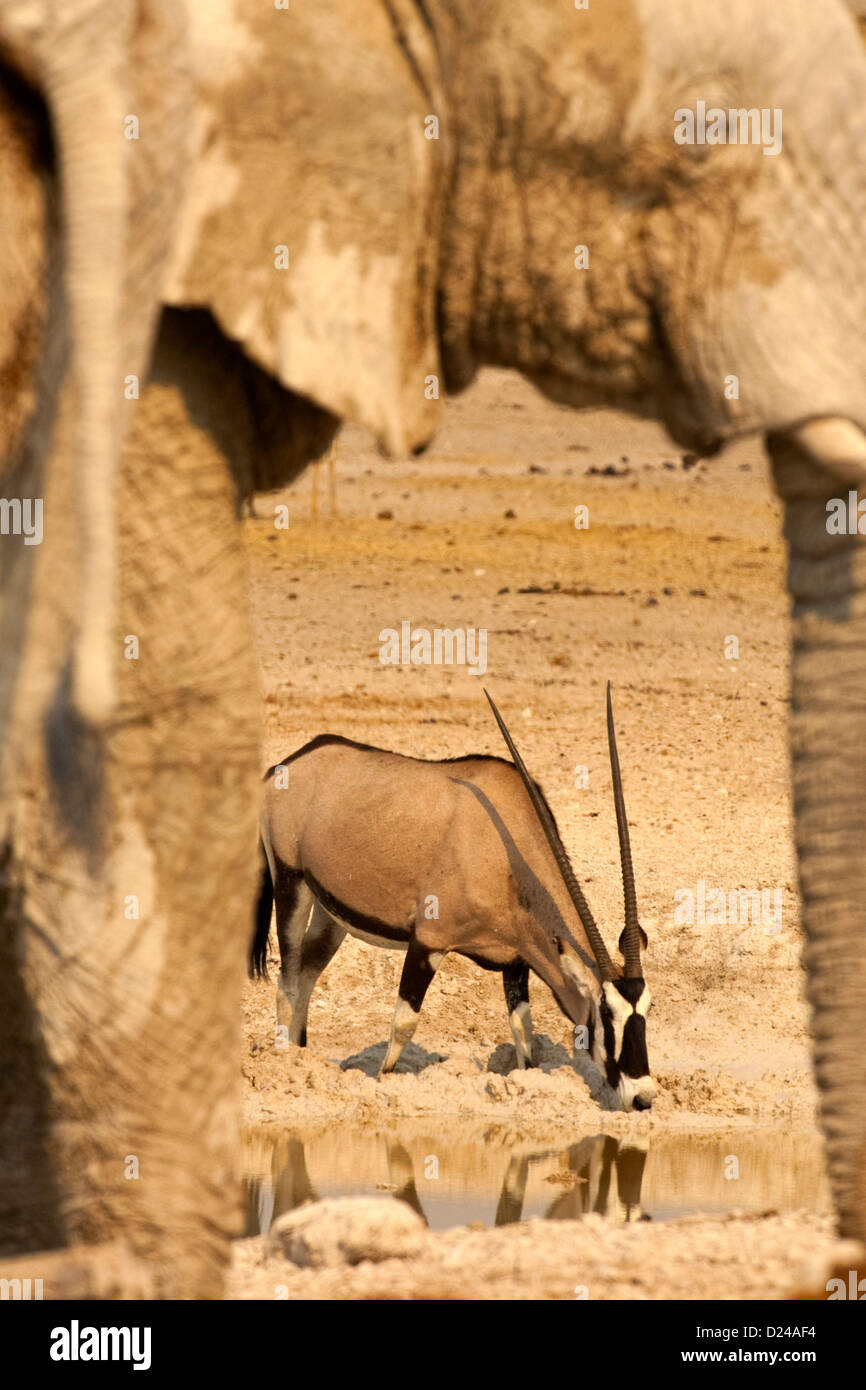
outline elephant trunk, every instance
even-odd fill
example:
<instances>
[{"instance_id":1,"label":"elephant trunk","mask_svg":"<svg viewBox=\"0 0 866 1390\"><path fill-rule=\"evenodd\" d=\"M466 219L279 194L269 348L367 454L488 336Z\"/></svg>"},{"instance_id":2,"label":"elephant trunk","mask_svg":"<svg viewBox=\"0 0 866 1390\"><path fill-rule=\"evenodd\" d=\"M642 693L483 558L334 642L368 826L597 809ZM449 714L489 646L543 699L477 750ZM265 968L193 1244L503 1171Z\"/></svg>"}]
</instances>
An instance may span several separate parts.
<instances>
[{"instance_id":1,"label":"elephant trunk","mask_svg":"<svg viewBox=\"0 0 866 1390\"><path fill-rule=\"evenodd\" d=\"M842 1235L866 1241L866 843L866 515L859 531L858 480L866 498L866 435L849 421L824 419L767 438L777 487L785 507L785 532L789 547L788 579L792 602L792 771L809 1000L812 1008L814 1057L826 1139L828 1167Z\"/></svg>"}]
</instances>

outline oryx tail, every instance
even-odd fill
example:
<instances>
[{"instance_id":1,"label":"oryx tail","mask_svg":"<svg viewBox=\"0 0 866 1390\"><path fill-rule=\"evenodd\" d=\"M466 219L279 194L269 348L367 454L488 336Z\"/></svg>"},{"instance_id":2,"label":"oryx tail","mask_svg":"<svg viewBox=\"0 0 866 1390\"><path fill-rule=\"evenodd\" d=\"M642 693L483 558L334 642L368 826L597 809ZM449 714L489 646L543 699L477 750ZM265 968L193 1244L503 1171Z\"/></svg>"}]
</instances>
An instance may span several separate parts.
<instances>
[{"instance_id":1,"label":"oryx tail","mask_svg":"<svg viewBox=\"0 0 866 1390\"><path fill-rule=\"evenodd\" d=\"M262 870L260 890L256 911L256 921L255 930L249 953L249 973L252 978L268 978L267 963L267 952L272 910L274 901L274 887L266 851L262 842L261 847Z\"/></svg>"}]
</instances>

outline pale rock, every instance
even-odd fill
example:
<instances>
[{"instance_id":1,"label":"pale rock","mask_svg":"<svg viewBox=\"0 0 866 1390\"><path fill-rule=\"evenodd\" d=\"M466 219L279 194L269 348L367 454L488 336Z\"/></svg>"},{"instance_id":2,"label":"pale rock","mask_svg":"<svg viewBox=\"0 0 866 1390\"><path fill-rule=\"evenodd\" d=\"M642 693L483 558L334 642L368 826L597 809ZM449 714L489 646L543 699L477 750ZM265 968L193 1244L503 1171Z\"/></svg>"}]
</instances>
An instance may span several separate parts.
<instances>
[{"instance_id":1,"label":"pale rock","mask_svg":"<svg viewBox=\"0 0 866 1390\"><path fill-rule=\"evenodd\" d=\"M279 1253L299 1267L320 1268L416 1256L424 1249L428 1239L427 1227L421 1217L403 1201L370 1197L348 1197L328 1199L303 1206L280 1217L269 1232L267 1249L271 1253Z\"/></svg>"}]
</instances>

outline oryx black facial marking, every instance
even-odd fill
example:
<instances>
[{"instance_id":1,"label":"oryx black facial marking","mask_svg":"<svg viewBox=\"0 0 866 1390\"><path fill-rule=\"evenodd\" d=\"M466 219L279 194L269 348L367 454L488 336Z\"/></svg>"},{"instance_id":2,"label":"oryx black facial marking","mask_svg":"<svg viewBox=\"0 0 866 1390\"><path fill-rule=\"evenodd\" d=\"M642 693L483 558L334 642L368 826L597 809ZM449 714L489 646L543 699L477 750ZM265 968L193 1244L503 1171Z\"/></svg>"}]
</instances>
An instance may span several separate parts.
<instances>
[{"instance_id":1,"label":"oryx black facial marking","mask_svg":"<svg viewBox=\"0 0 866 1390\"><path fill-rule=\"evenodd\" d=\"M619 940L625 963L622 973L615 968L567 856L550 809L527 770L489 693L487 698L528 793L593 952L601 979L601 990L593 999L598 1025L592 1032L592 1055L618 1093L624 1109L647 1109L655 1095L655 1087L650 1077L646 1048L645 1016L651 1002L642 975L640 953L648 941L639 923L629 833L615 733L609 681L607 688L607 726L615 808L620 849L625 907L625 927ZM566 957L565 943L574 944L568 928L554 943L562 958Z\"/></svg>"},{"instance_id":2,"label":"oryx black facial marking","mask_svg":"<svg viewBox=\"0 0 866 1390\"><path fill-rule=\"evenodd\" d=\"M643 977L619 977L603 984L598 1003L598 1018L602 1041L593 1048L594 1059L603 1070L609 1083L619 1094L626 1107L641 1110L650 1108L656 1090L649 1074L646 1033L646 1015L651 1005L651 997Z\"/></svg>"},{"instance_id":3,"label":"oryx black facial marking","mask_svg":"<svg viewBox=\"0 0 866 1390\"><path fill-rule=\"evenodd\" d=\"M636 1080L647 1075L649 1069L646 1040L646 1019L637 1009L645 990L645 981L641 978L628 979L620 978L613 982L613 987L630 1008L626 1011L620 1011L611 1006L607 992L603 991L600 1003L600 1012L604 1033L606 1073L609 1083L614 1087L618 1086L621 1074Z\"/></svg>"},{"instance_id":4,"label":"oryx black facial marking","mask_svg":"<svg viewBox=\"0 0 866 1390\"><path fill-rule=\"evenodd\" d=\"M648 1071L648 1059L646 1041L646 1019L634 1012L626 1021L623 1032L622 1048L619 1060L620 1069L627 1076L636 1079L646 1075Z\"/></svg>"}]
</instances>

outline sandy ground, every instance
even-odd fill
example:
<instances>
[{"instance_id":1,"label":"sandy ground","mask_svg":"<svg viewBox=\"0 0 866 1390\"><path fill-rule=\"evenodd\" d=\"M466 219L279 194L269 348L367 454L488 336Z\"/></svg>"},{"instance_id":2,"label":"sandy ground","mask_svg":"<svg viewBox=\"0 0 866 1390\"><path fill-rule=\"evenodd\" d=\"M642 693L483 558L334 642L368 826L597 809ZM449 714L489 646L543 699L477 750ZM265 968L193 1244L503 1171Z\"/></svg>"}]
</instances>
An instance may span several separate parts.
<instances>
[{"instance_id":1,"label":"sandy ground","mask_svg":"<svg viewBox=\"0 0 866 1390\"><path fill-rule=\"evenodd\" d=\"M394 1076L372 1079L390 1024L402 957L347 939L312 997L307 1050L275 1051L273 984L249 984L244 1001L245 1120L258 1131L338 1134L341 1126L402 1141L422 1124L453 1146L463 1140L513 1153L522 1145L569 1145L582 1134L657 1144L675 1134L736 1136L795 1167L807 1149L802 1213L616 1226L591 1218L435 1235L408 1273L363 1264L328 1272L302 1271L255 1240L238 1243L231 1295L270 1298L277 1283L293 1297L326 1296L573 1297L573 1284L593 1284L595 1297L775 1297L798 1282L800 1256L820 1259L830 1244L808 1059L787 770L787 607L779 516L760 444L741 444L714 461L684 460L656 427L609 413L560 411L512 375L490 372L448 408L446 427L428 455L401 465L381 459L362 432L347 428L338 441L336 516L330 515L326 466L319 465L319 518L313 521L311 472L280 496L260 497L245 530L265 702L263 768L323 731L430 758L504 751L480 688L492 691L532 772L544 787L610 949L621 931L621 890L604 721L604 683L612 682L642 921L651 938L645 966L655 1002L649 1030L650 1062L661 1092L650 1115L605 1111L570 1060L570 1029L541 981L530 986L542 1067L514 1074L500 978L456 957L447 959L428 993L412 1052ZM416 626L487 629L487 669L482 678L465 667L382 665L379 632L405 620ZM782 920L679 921L676 905L701 882L711 890L779 890ZM273 508L288 504L289 529L275 528ZM574 527L578 506L588 508L588 528ZM576 785L578 767L588 768L588 786ZM592 1263L582 1279L573 1261Z\"/></svg>"},{"instance_id":2,"label":"sandy ground","mask_svg":"<svg viewBox=\"0 0 866 1390\"><path fill-rule=\"evenodd\" d=\"M320 1268L299 1267L259 1238L239 1245L228 1296L264 1299L577 1299L775 1299L788 1290L797 1293L824 1277L820 1252L829 1247L828 1219L804 1212L796 1216L733 1217L715 1220L691 1218L662 1225L613 1225L592 1214L580 1221L546 1222L537 1220L484 1232L463 1228L429 1235L414 1254Z\"/></svg>"}]
</instances>

